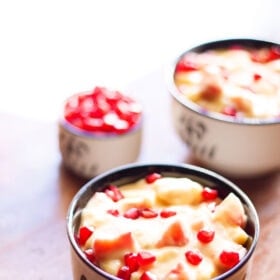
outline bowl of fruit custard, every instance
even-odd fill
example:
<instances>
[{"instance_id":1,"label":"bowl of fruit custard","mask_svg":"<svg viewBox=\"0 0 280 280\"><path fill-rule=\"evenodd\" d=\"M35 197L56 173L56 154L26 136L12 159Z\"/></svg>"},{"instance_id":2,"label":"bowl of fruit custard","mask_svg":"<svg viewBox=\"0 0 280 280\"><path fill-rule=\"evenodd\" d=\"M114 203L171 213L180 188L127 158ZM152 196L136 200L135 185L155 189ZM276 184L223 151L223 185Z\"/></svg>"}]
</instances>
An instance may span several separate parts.
<instances>
[{"instance_id":1,"label":"bowl of fruit custard","mask_svg":"<svg viewBox=\"0 0 280 280\"><path fill-rule=\"evenodd\" d=\"M251 201L241 189L230 181L218 174L200 167L185 164L175 165L157 164L129 164L113 169L94 178L84 185L75 196L70 205L67 217L67 231L72 258L73 280L107 279L112 280L122 279L127 280L191 280L224 279L239 280L248 279L253 256L259 237L259 222L257 213Z\"/></svg>"},{"instance_id":2,"label":"bowl of fruit custard","mask_svg":"<svg viewBox=\"0 0 280 280\"><path fill-rule=\"evenodd\" d=\"M252 39L229 39L210 42L193 47L177 57L169 67L167 72L168 88L172 98L172 116L175 128L180 137L186 144L195 157L206 167L228 176L239 177L251 177L261 175L279 170L280 164L280 151L278 147L280 139L280 47L277 43Z\"/></svg>"},{"instance_id":3,"label":"bowl of fruit custard","mask_svg":"<svg viewBox=\"0 0 280 280\"><path fill-rule=\"evenodd\" d=\"M136 161L141 150L142 134L142 106L132 97L117 90L96 86L93 90L72 95L67 98L63 107L63 114L59 121L59 146L64 166L77 175L84 178L89 179L105 171L117 166L130 163Z\"/></svg>"}]
</instances>

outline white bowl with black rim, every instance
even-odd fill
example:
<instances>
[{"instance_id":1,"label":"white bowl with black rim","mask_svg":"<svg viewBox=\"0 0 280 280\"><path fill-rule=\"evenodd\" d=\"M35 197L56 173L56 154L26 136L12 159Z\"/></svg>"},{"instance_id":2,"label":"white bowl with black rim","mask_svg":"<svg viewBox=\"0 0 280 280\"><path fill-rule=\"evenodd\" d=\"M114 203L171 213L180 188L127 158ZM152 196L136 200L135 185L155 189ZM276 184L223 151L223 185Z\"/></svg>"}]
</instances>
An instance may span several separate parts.
<instances>
[{"instance_id":1,"label":"white bowl with black rim","mask_svg":"<svg viewBox=\"0 0 280 280\"><path fill-rule=\"evenodd\" d=\"M190 151L201 164L203 166L228 176L235 177L251 177L264 175L279 170L280 166L280 151L279 147L280 137L280 112L277 112L278 115L270 118L250 118L234 115L217 113L206 109L184 96L174 81L176 66L186 54L193 53L198 54L213 50L220 50L238 46L244 48L258 50L265 48L274 48L279 52L275 54L279 62L280 49L279 44L262 40L241 38L242 39L231 39L209 42L193 47L180 55L167 67L166 76L168 89L172 99L171 103L172 113L172 117L175 129L182 141L185 142ZM253 73L255 79L260 79L259 75ZM279 104L276 100L272 105ZM280 88L275 90L280 94ZM266 113L269 113L269 108Z\"/></svg>"},{"instance_id":2,"label":"white bowl with black rim","mask_svg":"<svg viewBox=\"0 0 280 280\"><path fill-rule=\"evenodd\" d=\"M227 179L214 172L196 166L184 164L171 164L151 163L149 164L132 164L126 165L113 169L94 178L83 186L73 199L69 207L67 218L67 234L70 245L73 273L73 280L101 280L105 279L114 280L120 279L106 272L89 260L77 242L77 234L81 219L81 214L91 197L97 192L105 190L106 186L113 184L121 188L122 185L135 182L143 178L149 174L155 173L170 177L181 178L189 178L203 185L218 191L219 197L223 199L231 192L238 197L244 207L247 218L245 230L250 237L244 245L246 248L246 253L241 259L239 263L224 273L214 278L214 280L230 279L231 280L244 280L249 274L253 256L259 237L260 226L258 216L254 206L245 193L236 185Z\"/></svg>"},{"instance_id":3,"label":"white bowl with black rim","mask_svg":"<svg viewBox=\"0 0 280 280\"><path fill-rule=\"evenodd\" d=\"M64 104L62 116L59 120L59 148L61 155L63 164L68 170L82 178L89 179L110 169L121 165L135 162L139 155L141 149L143 124L143 114L141 104L131 97L116 90L110 89L103 87L95 87L92 91L82 92L68 97Z\"/></svg>"}]
</instances>

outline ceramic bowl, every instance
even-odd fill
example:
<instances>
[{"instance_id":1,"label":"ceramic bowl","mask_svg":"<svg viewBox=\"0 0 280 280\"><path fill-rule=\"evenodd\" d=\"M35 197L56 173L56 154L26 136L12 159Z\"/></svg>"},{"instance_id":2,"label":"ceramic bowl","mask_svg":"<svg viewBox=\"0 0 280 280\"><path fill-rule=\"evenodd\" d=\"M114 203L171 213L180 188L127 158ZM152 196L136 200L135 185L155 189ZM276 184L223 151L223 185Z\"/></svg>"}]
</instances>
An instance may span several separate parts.
<instances>
[{"instance_id":1,"label":"ceramic bowl","mask_svg":"<svg viewBox=\"0 0 280 280\"><path fill-rule=\"evenodd\" d=\"M107 279L112 280L117 280L118 278L107 273L92 263L87 259L77 243L75 236L76 236L80 221L81 216L81 212L95 192L104 190L104 186L111 184L121 186L125 184L134 182L144 177L148 174L156 172L164 176L179 177L187 177L211 188L217 189L221 198L225 197L231 192L235 194L241 201L244 206L246 214L248 218L247 224L245 230L250 236L250 240L246 243L247 253L236 266L214 279L215 280L229 279L230 280L244 280L248 276L252 259L259 237L259 222L257 213L251 201L241 189L229 180L213 172L200 167L184 164L173 165L167 164L152 163L150 164L131 164L122 166L111 170L94 178L84 185L75 196L72 201L69 208L67 218L67 232L70 245L73 273L73 280L103 280Z\"/></svg>"},{"instance_id":2,"label":"ceramic bowl","mask_svg":"<svg viewBox=\"0 0 280 280\"><path fill-rule=\"evenodd\" d=\"M76 117L75 107L69 119L66 118L64 113L59 122L59 148L64 166L75 174L82 178L89 179L114 167L125 164L131 163L136 161L140 153L142 140L142 126L143 118L142 111L137 111L137 117L134 121L133 125L123 131L112 131L106 128L100 131L99 129L81 124L75 120L80 127L78 127L68 120ZM92 91L84 92L72 96L67 99L63 108L64 112L68 110L66 107L68 103L75 105L76 99L86 96L91 96ZM87 103L81 110L94 110ZM98 109L97 116L102 115L103 118L105 114ZM100 106L104 106L103 98ZM95 88L94 91L100 90L100 88ZM141 105L133 100L134 104ZM85 112L78 112L78 114L84 114ZM124 105L124 110L128 109ZM92 114L90 113L86 112L86 114ZM130 97L129 102L132 100Z\"/></svg>"},{"instance_id":3,"label":"ceramic bowl","mask_svg":"<svg viewBox=\"0 0 280 280\"><path fill-rule=\"evenodd\" d=\"M196 46L188 50L176 58L167 70L168 89L171 96L172 117L175 129L180 137L186 144L190 151L202 166L209 168L226 176L235 177L249 177L260 176L280 169L280 149L278 148L280 140L280 122L279 118L267 119L258 119L238 118L224 115L205 110L200 106L189 100L180 92L174 81L174 77L176 66L183 56L191 52L198 53L202 53L209 50L225 48L229 48L233 46L258 49L266 47L280 47L276 43L253 39L229 39L210 42Z\"/></svg>"}]
</instances>

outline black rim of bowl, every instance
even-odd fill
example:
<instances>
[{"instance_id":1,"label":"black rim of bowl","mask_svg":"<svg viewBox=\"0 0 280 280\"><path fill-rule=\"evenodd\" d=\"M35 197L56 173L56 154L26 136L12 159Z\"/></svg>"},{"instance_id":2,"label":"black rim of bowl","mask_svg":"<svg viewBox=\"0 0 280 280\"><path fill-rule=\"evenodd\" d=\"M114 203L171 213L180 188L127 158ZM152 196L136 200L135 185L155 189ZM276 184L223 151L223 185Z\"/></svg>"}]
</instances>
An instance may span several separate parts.
<instances>
[{"instance_id":1,"label":"black rim of bowl","mask_svg":"<svg viewBox=\"0 0 280 280\"><path fill-rule=\"evenodd\" d=\"M239 197L245 208L246 213L250 218L246 227L246 230L252 238L251 239L247 253L235 267L224 273L214 278L213 280L221 280L226 279L244 266L249 260L258 242L260 228L258 215L254 206L248 196L236 185L224 177L214 172L201 167L196 166L189 164L175 164L153 163L136 163L125 165L115 168L95 177L86 183L76 194L70 204L67 215L67 233L70 244L79 258L87 266L106 279L113 280L117 280L120 279L104 271L90 262L85 256L75 240L75 233L76 225L79 224L79 220L81 212L92 195L97 191L101 191L110 184L115 184L118 186L136 181L139 179L144 178L147 174L155 172L162 174L163 176L182 177L187 177L201 183L202 185L217 189L220 197L224 198L229 192L232 192Z\"/></svg>"},{"instance_id":2,"label":"black rim of bowl","mask_svg":"<svg viewBox=\"0 0 280 280\"><path fill-rule=\"evenodd\" d=\"M202 110L204 109L195 103L188 100L182 95L177 87L174 82L174 78L175 68L180 59L184 57L184 55L190 52L194 52L199 53L209 50L221 49L226 48L232 46L239 46L247 48L257 48L270 47L275 46L280 47L280 45L276 42L257 39L245 38L234 38L222 40L212 41L195 46L187 50L178 56L166 69L165 74L167 83L167 87L170 93L175 100L183 106L187 108L198 115L206 117L216 121L224 122L235 125L246 125L250 126L263 125L274 125L280 123L280 119L271 118L267 119L241 118L236 118L218 113Z\"/></svg>"}]
</instances>

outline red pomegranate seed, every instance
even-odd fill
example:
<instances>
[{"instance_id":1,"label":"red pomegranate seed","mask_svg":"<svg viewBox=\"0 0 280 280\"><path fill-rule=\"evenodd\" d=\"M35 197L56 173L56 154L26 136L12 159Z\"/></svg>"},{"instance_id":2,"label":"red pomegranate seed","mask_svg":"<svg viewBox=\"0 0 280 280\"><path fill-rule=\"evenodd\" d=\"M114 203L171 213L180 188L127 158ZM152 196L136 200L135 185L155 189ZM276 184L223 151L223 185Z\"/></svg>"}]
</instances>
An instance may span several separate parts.
<instances>
[{"instance_id":1,"label":"red pomegranate seed","mask_svg":"<svg viewBox=\"0 0 280 280\"><path fill-rule=\"evenodd\" d=\"M153 210L148 208L143 208L145 209L141 209L140 212L140 216L146 218L154 218L158 216L158 213L157 212Z\"/></svg>"},{"instance_id":2,"label":"red pomegranate seed","mask_svg":"<svg viewBox=\"0 0 280 280\"><path fill-rule=\"evenodd\" d=\"M117 186L113 185L110 185L105 189L104 193L105 192L108 197L109 197L115 202L119 201L121 199L125 197L123 195Z\"/></svg>"},{"instance_id":3,"label":"red pomegranate seed","mask_svg":"<svg viewBox=\"0 0 280 280\"><path fill-rule=\"evenodd\" d=\"M137 259L139 266L144 266L152 264L155 260L156 262L156 257L152 254L151 253L146 251L142 251L137 254Z\"/></svg>"},{"instance_id":4,"label":"red pomegranate seed","mask_svg":"<svg viewBox=\"0 0 280 280\"><path fill-rule=\"evenodd\" d=\"M139 266L138 261L137 253L126 253L124 256L124 262L127 267L129 267L131 273L138 270Z\"/></svg>"},{"instance_id":5,"label":"red pomegranate seed","mask_svg":"<svg viewBox=\"0 0 280 280\"><path fill-rule=\"evenodd\" d=\"M121 266L123 267L120 267L117 273L117 277L124 280L130 280L131 275L131 271L130 271L129 267L125 266Z\"/></svg>"},{"instance_id":6,"label":"red pomegranate seed","mask_svg":"<svg viewBox=\"0 0 280 280\"><path fill-rule=\"evenodd\" d=\"M148 271L147 271L143 272L143 273L140 278L140 280L156 280L157 278L155 275Z\"/></svg>"},{"instance_id":7,"label":"red pomegranate seed","mask_svg":"<svg viewBox=\"0 0 280 280\"><path fill-rule=\"evenodd\" d=\"M221 112L223 114L229 116L235 117L237 115L237 111L235 107L231 106L225 106Z\"/></svg>"},{"instance_id":8,"label":"red pomegranate seed","mask_svg":"<svg viewBox=\"0 0 280 280\"><path fill-rule=\"evenodd\" d=\"M134 219L136 219L140 217L140 210L137 208L133 207L129 209L123 214L125 218Z\"/></svg>"},{"instance_id":9,"label":"red pomegranate seed","mask_svg":"<svg viewBox=\"0 0 280 280\"><path fill-rule=\"evenodd\" d=\"M152 173L146 176L145 179L148 184L150 184L154 182L158 179L162 177L161 174L157 173L153 172L155 173Z\"/></svg>"},{"instance_id":10,"label":"red pomegranate seed","mask_svg":"<svg viewBox=\"0 0 280 280\"><path fill-rule=\"evenodd\" d=\"M212 189L208 187L204 187L202 191L202 195L203 201L210 201L215 200L218 196L218 191L214 189Z\"/></svg>"},{"instance_id":11,"label":"red pomegranate seed","mask_svg":"<svg viewBox=\"0 0 280 280\"><path fill-rule=\"evenodd\" d=\"M197 265L202 261L202 257L200 253L199 252L195 252L190 250L185 253L185 256L188 262L193 265Z\"/></svg>"},{"instance_id":12,"label":"red pomegranate seed","mask_svg":"<svg viewBox=\"0 0 280 280\"><path fill-rule=\"evenodd\" d=\"M238 264L240 260L239 255L237 252L231 251L222 251L219 257L220 260L222 264L229 268L231 268Z\"/></svg>"},{"instance_id":13,"label":"red pomegranate seed","mask_svg":"<svg viewBox=\"0 0 280 280\"><path fill-rule=\"evenodd\" d=\"M202 230L198 231L197 235L197 239L201 242L203 243L207 243L211 242L214 238L215 234L215 232L211 230Z\"/></svg>"},{"instance_id":14,"label":"red pomegranate seed","mask_svg":"<svg viewBox=\"0 0 280 280\"><path fill-rule=\"evenodd\" d=\"M79 233L77 237L78 242L80 246L86 245L85 244L88 239L92 234L93 232L93 228L85 226L84 226L79 229Z\"/></svg>"},{"instance_id":15,"label":"red pomegranate seed","mask_svg":"<svg viewBox=\"0 0 280 280\"><path fill-rule=\"evenodd\" d=\"M88 260L93 263L96 263L96 259L95 257L94 250L91 248L87 249L84 251L84 252Z\"/></svg>"},{"instance_id":16,"label":"red pomegranate seed","mask_svg":"<svg viewBox=\"0 0 280 280\"><path fill-rule=\"evenodd\" d=\"M194 71L198 70L197 66L193 63L183 58L183 59L180 60L177 64L175 70L175 72L182 72L182 71L186 72L190 71Z\"/></svg>"},{"instance_id":17,"label":"red pomegranate seed","mask_svg":"<svg viewBox=\"0 0 280 280\"><path fill-rule=\"evenodd\" d=\"M261 79L263 77L259 74L255 73L253 76L254 81L257 81Z\"/></svg>"},{"instance_id":18,"label":"red pomegranate seed","mask_svg":"<svg viewBox=\"0 0 280 280\"><path fill-rule=\"evenodd\" d=\"M108 213L112 215L117 217L118 215L119 217L119 211L116 209L111 209L107 210L107 212Z\"/></svg>"},{"instance_id":19,"label":"red pomegranate seed","mask_svg":"<svg viewBox=\"0 0 280 280\"><path fill-rule=\"evenodd\" d=\"M171 210L164 209L160 212L160 216L163 218L166 218L176 215L176 212Z\"/></svg>"}]
</instances>

